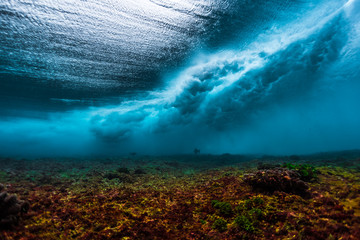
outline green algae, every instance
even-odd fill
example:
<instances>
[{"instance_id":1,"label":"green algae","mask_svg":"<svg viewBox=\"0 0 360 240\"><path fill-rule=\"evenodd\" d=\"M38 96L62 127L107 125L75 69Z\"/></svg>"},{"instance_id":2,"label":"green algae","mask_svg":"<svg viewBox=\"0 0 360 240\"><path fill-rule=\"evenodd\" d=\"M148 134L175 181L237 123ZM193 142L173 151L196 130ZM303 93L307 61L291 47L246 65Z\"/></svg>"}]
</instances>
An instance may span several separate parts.
<instances>
[{"instance_id":1,"label":"green algae","mask_svg":"<svg viewBox=\"0 0 360 240\"><path fill-rule=\"evenodd\" d=\"M305 181L311 181L317 179L318 170L313 166L308 164L299 164L289 163L285 163L284 162L283 167L288 168L288 169L297 171L300 174L300 178Z\"/></svg>"},{"instance_id":2,"label":"green algae","mask_svg":"<svg viewBox=\"0 0 360 240\"><path fill-rule=\"evenodd\" d=\"M245 216L241 215L239 216L237 216L234 221L238 227L248 232L253 232L255 231L255 227L253 225L252 221Z\"/></svg>"},{"instance_id":3,"label":"green algae","mask_svg":"<svg viewBox=\"0 0 360 240\"><path fill-rule=\"evenodd\" d=\"M220 214L226 216L231 216L233 213L233 211L230 203L226 202L221 202L217 200L213 200L211 203L212 206L216 209L218 209Z\"/></svg>"},{"instance_id":4,"label":"green algae","mask_svg":"<svg viewBox=\"0 0 360 240\"><path fill-rule=\"evenodd\" d=\"M212 227L214 229L218 230L219 232L223 232L227 231L227 223L224 219L220 218L218 219L216 219L213 224Z\"/></svg>"}]
</instances>

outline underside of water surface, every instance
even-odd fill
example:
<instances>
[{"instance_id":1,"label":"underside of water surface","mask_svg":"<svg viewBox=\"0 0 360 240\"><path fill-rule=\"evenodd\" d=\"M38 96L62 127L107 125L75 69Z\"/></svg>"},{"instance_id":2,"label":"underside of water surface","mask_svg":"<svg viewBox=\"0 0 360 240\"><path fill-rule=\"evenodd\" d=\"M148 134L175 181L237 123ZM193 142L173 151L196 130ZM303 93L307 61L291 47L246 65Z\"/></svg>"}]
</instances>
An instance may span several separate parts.
<instances>
[{"instance_id":1,"label":"underside of water surface","mask_svg":"<svg viewBox=\"0 0 360 240\"><path fill-rule=\"evenodd\" d=\"M105 0L60 1L40 0L5 0L0 3L0 239L329 239L360 239L360 32L360 0L354 0L183 0Z\"/></svg>"}]
</instances>

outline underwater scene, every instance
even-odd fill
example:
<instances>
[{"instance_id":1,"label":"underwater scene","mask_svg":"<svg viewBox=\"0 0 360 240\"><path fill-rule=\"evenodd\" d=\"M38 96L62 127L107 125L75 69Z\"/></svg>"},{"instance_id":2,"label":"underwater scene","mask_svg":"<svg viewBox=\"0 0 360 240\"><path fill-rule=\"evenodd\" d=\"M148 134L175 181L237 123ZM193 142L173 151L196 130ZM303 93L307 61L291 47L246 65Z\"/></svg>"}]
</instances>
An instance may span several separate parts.
<instances>
[{"instance_id":1,"label":"underwater scene","mask_svg":"<svg viewBox=\"0 0 360 240\"><path fill-rule=\"evenodd\" d=\"M360 0L86 0L1 0L0 5L0 240L117 239L122 240L183 239L230 240L234 239L360 240Z\"/></svg>"}]
</instances>

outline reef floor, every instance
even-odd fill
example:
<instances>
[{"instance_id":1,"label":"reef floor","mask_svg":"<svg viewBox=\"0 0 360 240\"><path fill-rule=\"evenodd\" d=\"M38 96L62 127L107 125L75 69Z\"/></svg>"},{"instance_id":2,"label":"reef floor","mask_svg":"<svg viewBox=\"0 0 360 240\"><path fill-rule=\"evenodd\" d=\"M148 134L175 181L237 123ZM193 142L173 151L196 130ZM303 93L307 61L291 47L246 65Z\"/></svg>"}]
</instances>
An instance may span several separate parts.
<instances>
[{"instance_id":1,"label":"reef floor","mask_svg":"<svg viewBox=\"0 0 360 240\"><path fill-rule=\"evenodd\" d=\"M0 218L0 239L44 239L48 240L55 239L317 239L360 239L360 151L345 151L302 156L251 156L223 154L217 155L138 156L134 154L124 157L81 159L22 159L0 158L0 182L7 194L29 202L29 210L17 214L15 223L1 226ZM0 202L1 207L5 208L6 204Z\"/></svg>"}]
</instances>

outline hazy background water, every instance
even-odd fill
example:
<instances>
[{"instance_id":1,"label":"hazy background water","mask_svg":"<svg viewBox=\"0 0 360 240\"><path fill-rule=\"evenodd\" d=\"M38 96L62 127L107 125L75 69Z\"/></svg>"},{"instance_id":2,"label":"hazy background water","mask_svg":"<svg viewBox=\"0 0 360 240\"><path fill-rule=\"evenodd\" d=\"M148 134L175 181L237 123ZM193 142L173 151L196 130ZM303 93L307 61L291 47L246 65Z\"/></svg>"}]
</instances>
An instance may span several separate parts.
<instances>
[{"instance_id":1,"label":"hazy background water","mask_svg":"<svg viewBox=\"0 0 360 240\"><path fill-rule=\"evenodd\" d=\"M186 153L197 147L209 153L302 153L359 148L360 124L360 103L359 1L309 1L264 1L206 0L177 2L172 0L102 1L91 0L87 1L19 1L0 2L0 144L0 155L63 155L116 154L134 151L142 153Z\"/></svg>"}]
</instances>

